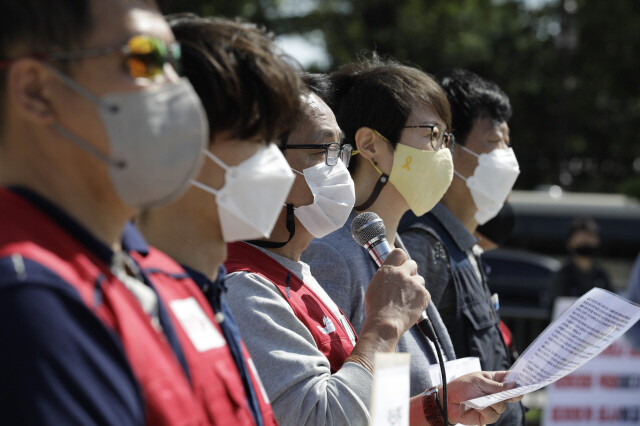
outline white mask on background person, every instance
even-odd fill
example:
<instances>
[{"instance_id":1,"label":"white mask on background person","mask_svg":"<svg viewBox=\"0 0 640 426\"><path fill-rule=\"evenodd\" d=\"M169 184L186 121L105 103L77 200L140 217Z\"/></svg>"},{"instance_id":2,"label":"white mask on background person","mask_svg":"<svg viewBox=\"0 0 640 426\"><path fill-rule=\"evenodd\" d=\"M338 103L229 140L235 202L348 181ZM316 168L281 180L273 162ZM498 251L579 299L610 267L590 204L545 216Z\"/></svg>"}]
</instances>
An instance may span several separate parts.
<instances>
[{"instance_id":1,"label":"white mask on background person","mask_svg":"<svg viewBox=\"0 0 640 426\"><path fill-rule=\"evenodd\" d=\"M270 144L261 148L253 155L236 166L228 166L208 150L204 151L205 156L213 161L225 170L225 181L222 187L218 190L192 179L191 184L216 196L216 200L222 235L225 242L249 240L269 237L279 216L295 177L289 167L288 163L276 145Z\"/></svg>"},{"instance_id":2,"label":"white mask on background person","mask_svg":"<svg viewBox=\"0 0 640 426\"><path fill-rule=\"evenodd\" d=\"M142 209L164 204L182 195L199 169L203 158L201 154L208 140L208 122L203 108L198 97L190 83L184 78L177 82L170 82L136 91L108 94L98 97L60 71L50 68L64 83L81 96L96 105L108 136L109 150L108 154L103 153L88 142L73 133L59 123L53 124L54 130L108 165L109 176L115 191L121 200L129 206Z\"/></svg>"},{"instance_id":3,"label":"white mask on background person","mask_svg":"<svg viewBox=\"0 0 640 426\"><path fill-rule=\"evenodd\" d=\"M292 170L304 176L306 182L314 196L314 200L312 204L295 208L294 214L306 229L316 238L321 238L343 226L352 210L355 203L355 194L354 183L347 168L342 161L338 160L335 166L329 166L324 162L300 171L293 169Z\"/></svg>"},{"instance_id":4,"label":"white mask on background person","mask_svg":"<svg viewBox=\"0 0 640 426\"><path fill-rule=\"evenodd\" d=\"M478 154L461 145L456 145L461 149L478 158L478 163L472 176L465 178L459 172L455 171L456 176L465 181L477 208L474 218L481 226L498 214L507 198L520 172L519 165L512 148L502 149L495 149L488 153Z\"/></svg>"}]
</instances>

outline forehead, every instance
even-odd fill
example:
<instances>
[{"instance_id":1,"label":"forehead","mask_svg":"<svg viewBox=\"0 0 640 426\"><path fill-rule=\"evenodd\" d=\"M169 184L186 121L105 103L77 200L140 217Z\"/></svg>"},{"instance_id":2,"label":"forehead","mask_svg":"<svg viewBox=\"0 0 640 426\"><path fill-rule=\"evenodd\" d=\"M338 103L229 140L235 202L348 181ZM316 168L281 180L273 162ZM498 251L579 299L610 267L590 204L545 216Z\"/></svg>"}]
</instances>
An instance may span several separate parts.
<instances>
[{"instance_id":1,"label":"forehead","mask_svg":"<svg viewBox=\"0 0 640 426\"><path fill-rule=\"evenodd\" d=\"M303 99L303 114L300 115L300 122L296 126L296 130L292 134L292 143L303 143L299 140L293 141L296 136L307 139L304 143L321 143L338 142L340 138L341 133L334 114L327 104L314 94L311 94Z\"/></svg>"},{"instance_id":2,"label":"forehead","mask_svg":"<svg viewBox=\"0 0 640 426\"><path fill-rule=\"evenodd\" d=\"M414 104L414 105L408 119L407 118L407 123L413 125L436 125L442 129L445 129L445 124L443 120L429 107L425 105L418 104Z\"/></svg>"},{"instance_id":3,"label":"forehead","mask_svg":"<svg viewBox=\"0 0 640 426\"><path fill-rule=\"evenodd\" d=\"M93 29L82 44L88 47L93 46L102 46L126 41L129 37L140 34L151 35L167 41L173 41L173 35L168 25L158 10L150 1L138 0L93 0L92 5Z\"/></svg>"},{"instance_id":4,"label":"forehead","mask_svg":"<svg viewBox=\"0 0 640 426\"><path fill-rule=\"evenodd\" d=\"M571 239L576 240L594 239L598 239L598 235L589 230L585 229L580 229L576 231L571 235Z\"/></svg>"},{"instance_id":5,"label":"forehead","mask_svg":"<svg viewBox=\"0 0 640 426\"><path fill-rule=\"evenodd\" d=\"M476 119L470 132L470 135L473 134L477 137L481 137L489 139L504 138L509 136L509 128L507 123L503 121L497 121L487 117L482 117L477 119Z\"/></svg>"}]
</instances>

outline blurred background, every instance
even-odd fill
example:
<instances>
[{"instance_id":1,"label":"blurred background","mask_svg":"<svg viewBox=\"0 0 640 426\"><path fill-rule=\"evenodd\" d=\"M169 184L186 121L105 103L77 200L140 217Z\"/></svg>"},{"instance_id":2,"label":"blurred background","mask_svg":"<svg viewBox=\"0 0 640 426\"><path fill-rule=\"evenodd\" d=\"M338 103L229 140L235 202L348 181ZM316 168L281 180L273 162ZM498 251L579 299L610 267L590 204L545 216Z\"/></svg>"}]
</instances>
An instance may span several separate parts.
<instances>
[{"instance_id":1,"label":"blurred background","mask_svg":"<svg viewBox=\"0 0 640 426\"><path fill-rule=\"evenodd\" d=\"M463 67L495 82L509 95L514 113L510 122L511 140L522 170L511 199L515 214L515 228L502 248L487 254L492 289L501 295L501 316L513 330L515 351L523 351L549 322L550 309L549 286L566 255L565 239L572 219L584 215L595 219L600 228L601 245L598 260L608 272L615 290L625 292L631 267L640 249L640 7L638 0L189 0L159 0L164 13L188 11L204 15L236 17L262 25L276 35L278 44L308 71L329 72L365 53L376 51L433 73L446 68ZM544 396L531 402L535 409L545 405ZM536 424L540 414L529 413L530 424Z\"/></svg>"},{"instance_id":2,"label":"blurred background","mask_svg":"<svg viewBox=\"0 0 640 426\"><path fill-rule=\"evenodd\" d=\"M640 129L640 59L640 2L633 0L600 1L595 0L181 0L162 0L164 12L192 11L200 14L243 18L263 25L276 34L280 45L297 59L309 71L330 71L351 60L364 51L376 51L416 65L431 74L443 68L465 67L499 84L510 97L514 111L510 125L522 171L517 183L517 189L534 189L542 185L557 185L566 190L598 192L619 192L636 196L640 195L640 145L637 140Z\"/></svg>"}]
</instances>

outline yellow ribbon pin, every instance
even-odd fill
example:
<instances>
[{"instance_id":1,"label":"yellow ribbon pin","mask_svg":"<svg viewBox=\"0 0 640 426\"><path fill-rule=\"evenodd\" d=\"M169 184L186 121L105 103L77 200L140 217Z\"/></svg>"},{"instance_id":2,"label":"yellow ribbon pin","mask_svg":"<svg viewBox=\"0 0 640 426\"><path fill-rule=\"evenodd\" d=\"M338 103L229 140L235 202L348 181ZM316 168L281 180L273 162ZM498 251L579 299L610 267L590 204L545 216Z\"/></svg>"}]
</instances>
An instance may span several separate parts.
<instances>
[{"instance_id":1,"label":"yellow ribbon pin","mask_svg":"<svg viewBox=\"0 0 640 426\"><path fill-rule=\"evenodd\" d=\"M408 156L407 155L406 160L405 164L401 167L403 168L406 168L409 172L410 170L410 165L412 162L412 156Z\"/></svg>"}]
</instances>

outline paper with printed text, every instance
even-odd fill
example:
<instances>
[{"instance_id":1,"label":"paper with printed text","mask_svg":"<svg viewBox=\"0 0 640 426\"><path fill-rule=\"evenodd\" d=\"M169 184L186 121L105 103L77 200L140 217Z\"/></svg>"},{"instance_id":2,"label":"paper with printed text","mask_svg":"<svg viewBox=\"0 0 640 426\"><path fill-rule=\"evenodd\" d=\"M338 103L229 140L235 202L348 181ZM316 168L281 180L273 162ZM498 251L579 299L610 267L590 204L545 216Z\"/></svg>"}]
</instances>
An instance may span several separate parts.
<instances>
[{"instance_id":1,"label":"paper with printed text","mask_svg":"<svg viewBox=\"0 0 640 426\"><path fill-rule=\"evenodd\" d=\"M594 288L580 298L547 327L544 331L527 349L514 364L504 382L516 382L516 388L506 391L473 399L462 403L471 408L482 409L501 401L528 393L549 385L572 372L599 354L623 334L640 319L640 306L606 290Z\"/></svg>"}]
</instances>

